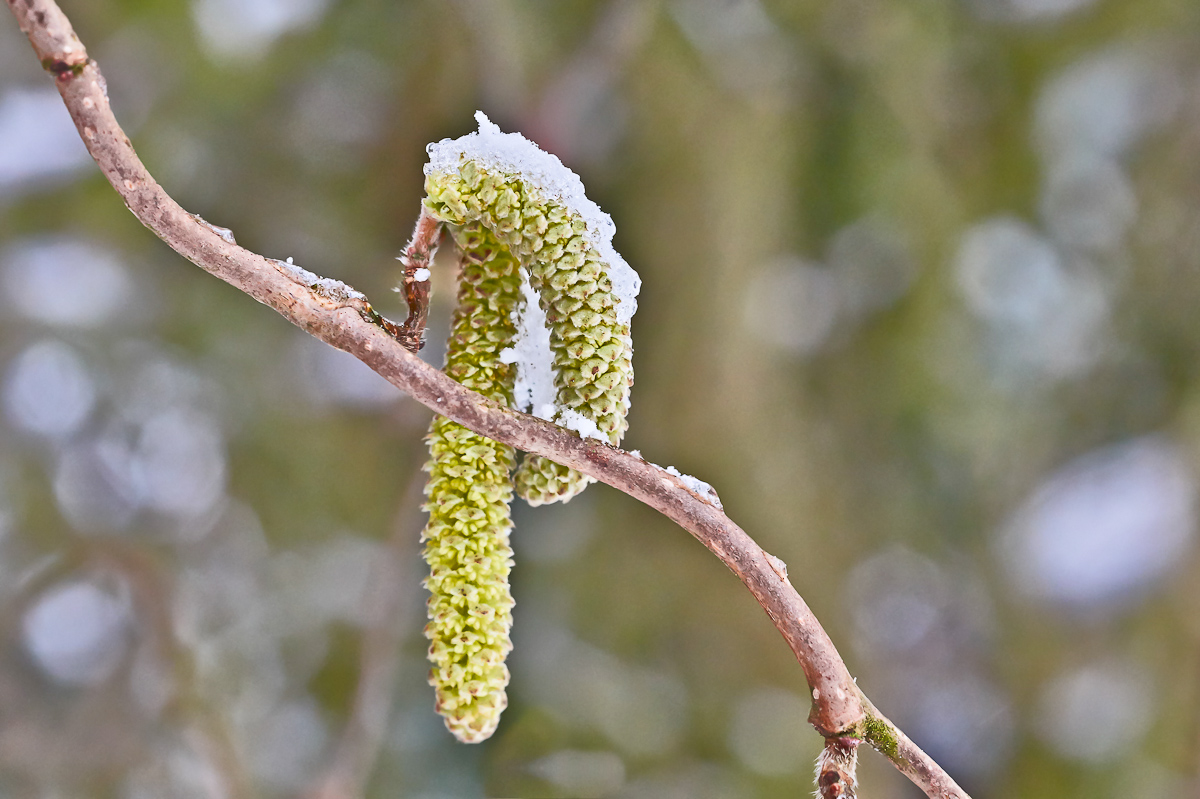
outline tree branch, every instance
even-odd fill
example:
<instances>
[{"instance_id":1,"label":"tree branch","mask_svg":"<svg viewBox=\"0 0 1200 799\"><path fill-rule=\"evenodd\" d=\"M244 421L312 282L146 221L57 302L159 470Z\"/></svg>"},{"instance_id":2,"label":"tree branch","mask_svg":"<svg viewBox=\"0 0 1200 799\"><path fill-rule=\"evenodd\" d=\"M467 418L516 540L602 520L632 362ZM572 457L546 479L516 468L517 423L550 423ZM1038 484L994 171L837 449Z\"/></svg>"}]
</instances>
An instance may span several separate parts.
<instances>
[{"instance_id":1,"label":"tree branch","mask_svg":"<svg viewBox=\"0 0 1200 799\"><path fill-rule=\"evenodd\" d=\"M359 293L331 281L313 281L300 270L245 250L181 208L148 173L111 112L101 74L53 0L6 0L45 68L54 75L57 86L87 148L135 217L183 257L272 308L294 324L335 347L351 353L417 401L483 435L574 468L641 501L678 523L721 559L747 586L791 647L812 690L813 706L809 720L822 736L856 737L869 741L931 797L968 797L942 769L867 704L828 635L788 580L779 560L767 554L717 507L685 487L679 478L639 457L502 406L466 388L419 359L398 340L395 326L375 314Z\"/></svg>"},{"instance_id":2,"label":"tree branch","mask_svg":"<svg viewBox=\"0 0 1200 799\"><path fill-rule=\"evenodd\" d=\"M442 228L441 222L422 207L411 241L398 258L404 268L401 288L408 306L409 314L404 323L399 339L412 352L418 352L423 345L423 337L427 319L430 288L430 269L438 244Z\"/></svg>"}]
</instances>

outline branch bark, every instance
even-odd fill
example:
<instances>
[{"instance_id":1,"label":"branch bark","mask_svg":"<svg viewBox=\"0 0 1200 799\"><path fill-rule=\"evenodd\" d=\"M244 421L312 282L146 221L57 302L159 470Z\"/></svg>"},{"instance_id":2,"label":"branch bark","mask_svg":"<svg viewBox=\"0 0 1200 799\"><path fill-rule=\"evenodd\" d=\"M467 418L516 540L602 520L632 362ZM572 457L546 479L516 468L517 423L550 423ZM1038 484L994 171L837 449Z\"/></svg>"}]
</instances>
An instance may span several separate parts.
<instances>
[{"instance_id":1,"label":"branch bark","mask_svg":"<svg viewBox=\"0 0 1200 799\"><path fill-rule=\"evenodd\" d=\"M271 308L308 333L359 358L387 380L429 408L483 435L570 466L647 504L682 526L725 563L747 586L790 646L806 676L814 700L809 720L823 737L854 737L869 741L930 797L969 798L938 765L864 700L835 646L789 580L778 558L772 557L711 502L688 489L679 478L633 454L576 435L550 423L506 408L464 387L419 359L399 341L399 327L379 317L356 291L330 290L325 280L315 283L295 268L248 251L178 205L149 174L109 108L103 77L54 0L6 0L44 67L50 72L89 152L136 218L180 255Z\"/></svg>"},{"instance_id":2,"label":"branch bark","mask_svg":"<svg viewBox=\"0 0 1200 799\"><path fill-rule=\"evenodd\" d=\"M398 339L411 351L417 353L424 345L423 337L427 318L430 288L430 270L442 229L441 223L422 206L411 240L397 260L402 263L404 270L401 286L409 311Z\"/></svg>"}]
</instances>

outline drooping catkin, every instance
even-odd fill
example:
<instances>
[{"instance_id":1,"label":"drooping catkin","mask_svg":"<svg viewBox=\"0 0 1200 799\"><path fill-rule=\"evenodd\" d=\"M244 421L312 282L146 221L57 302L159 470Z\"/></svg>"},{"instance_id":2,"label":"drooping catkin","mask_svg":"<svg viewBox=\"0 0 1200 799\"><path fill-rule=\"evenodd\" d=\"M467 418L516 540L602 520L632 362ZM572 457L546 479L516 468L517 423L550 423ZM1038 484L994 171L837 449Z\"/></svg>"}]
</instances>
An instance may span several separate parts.
<instances>
[{"instance_id":1,"label":"drooping catkin","mask_svg":"<svg viewBox=\"0 0 1200 799\"><path fill-rule=\"evenodd\" d=\"M426 169L426 210L453 227L479 221L528 268L527 278L537 293L550 330L550 344L553 360L556 421L568 410L596 425L592 434L616 446L624 433L633 377L629 322L639 282L636 275L610 247L611 220L584 197L577 178L554 159L523 139L501 132L479 113L480 133L430 146L431 162ZM590 483L592 479L541 456L526 456L514 478L516 493L532 505L570 499Z\"/></svg>"},{"instance_id":2,"label":"drooping catkin","mask_svg":"<svg viewBox=\"0 0 1200 799\"><path fill-rule=\"evenodd\" d=\"M508 406L528 411L615 446L625 430L632 376L629 324L641 280L611 247L612 220L584 196L578 177L518 134L505 134L479 113L479 133L430 145L426 177L425 217L445 224L462 252L462 275L448 348L446 372L458 382ZM532 505L569 499L591 482L591 478L540 456L527 456L513 480L514 450L438 416L431 426L425 558L428 564L430 681L437 693L436 705L451 732L464 742L479 742L493 734L505 704L513 601L506 582L512 565L509 506L514 489ZM533 322L539 309L545 322Z\"/></svg>"},{"instance_id":3,"label":"drooping catkin","mask_svg":"<svg viewBox=\"0 0 1200 799\"><path fill-rule=\"evenodd\" d=\"M429 437L431 456L426 508L430 515L422 539L430 572L424 584L429 591L427 635L432 666L428 682L436 688L436 710L444 716L447 728L461 741L474 744L491 736L507 703L509 673L504 661L511 648L512 600L508 580L513 558L509 542L514 450L439 416L433 421ZM462 268L446 361L446 372L456 381L502 403L511 404L514 367L501 361L499 352L512 341L515 331L513 313L521 291L517 262L487 229L475 222L450 229L462 253Z\"/></svg>"}]
</instances>

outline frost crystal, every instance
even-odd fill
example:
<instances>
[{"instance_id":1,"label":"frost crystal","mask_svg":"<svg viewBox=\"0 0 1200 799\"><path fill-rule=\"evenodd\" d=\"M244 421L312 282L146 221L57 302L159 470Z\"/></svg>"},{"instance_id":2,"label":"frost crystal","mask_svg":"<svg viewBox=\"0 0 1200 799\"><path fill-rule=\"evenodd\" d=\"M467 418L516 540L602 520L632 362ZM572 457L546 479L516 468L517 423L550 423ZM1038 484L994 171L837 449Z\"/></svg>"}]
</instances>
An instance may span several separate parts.
<instances>
[{"instance_id":1,"label":"frost crystal","mask_svg":"<svg viewBox=\"0 0 1200 799\"><path fill-rule=\"evenodd\" d=\"M199 214L190 214L197 222L210 230L227 242L231 244L237 244L235 238L231 229L218 226L211 223L204 219ZM290 264L291 260L289 257L288 261Z\"/></svg>"},{"instance_id":2,"label":"frost crystal","mask_svg":"<svg viewBox=\"0 0 1200 799\"><path fill-rule=\"evenodd\" d=\"M561 426L579 433L582 438L592 438L608 444L608 438L599 429L594 421L573 410L568 409L561 412L556 422Z\"/></svg>"},{"instance_id":3,"label":"frost crystal","mask_svg":"<svg viewBox=\"0 0 1200 799\"><path fill-rule=\"evenodd\" d=\"M521 302L514 314L517 331L513 346L501 351L501 359L513 358L504 362L517 364L517 374L514 389L514 408L526 412L552 405L555 400L555 371L545 311L540 307L538 295L527 279L523 279L521 287Z\"/></svg>"},{"instance_id":4,"label":"frost crystal","mask_svg":"<svg viewBox=\"0 0 1200 799\"><path fill-rule=\"evenodd\" d=\"M328 278L321 277L293 263L292 257L288 257L285 261L271 259L273 264L284 274L295 282L307 286L322 296L340 302L366 300L366 296L343 282Z\"/></svg>"},{"instance_id":5,"label":"frost crystal","mask_svg":"<svg viewBox=\"0 0 1200 799\"><path fill-rule=\"evenodd\" d=\"M723 509L722 504L714 488L709 484L690 475L684 474L680 472L673 466L661 467L664 471L676 477L690 490L709 501L719 509Z\"/></svg>"}]
</instances>

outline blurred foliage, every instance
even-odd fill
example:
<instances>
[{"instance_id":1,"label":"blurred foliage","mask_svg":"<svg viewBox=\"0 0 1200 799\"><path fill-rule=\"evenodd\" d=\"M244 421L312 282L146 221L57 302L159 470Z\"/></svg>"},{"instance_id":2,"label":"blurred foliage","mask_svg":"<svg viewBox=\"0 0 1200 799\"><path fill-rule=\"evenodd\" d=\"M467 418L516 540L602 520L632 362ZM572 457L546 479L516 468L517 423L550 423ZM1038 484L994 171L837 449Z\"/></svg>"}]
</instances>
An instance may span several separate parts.
<instances>
[{"instance_id":1,"label":"blurred foliage","mask_svg":"<svg viewBox=\"0 0 1200 799\"><path fill-rule=\"evenodd\" d=\"M244 247L353 284L391 318L404 318L394 261L419 211L425 144L470 131L475 108L562 157L617 224L616 246L644 279L634 330L636 382L626 446L713 483L731 517L781 559L870 696L977 797L1116 796L1195 792L1200 778L1200 633L1195 498L1200 442L1200 8L1193 0L277 0L63 0L81 37L104 70L115 109L150 170L185 208L232 230ZM803 723L808 704L801 671L757 604L719 562L669 521L602 485L563 508L516 508L512 702L494 739L472 748L442 730L425 677L416 511L404 492L422 464L429 413L175 255L138 225L90 163L50 148L52 118L18 102L50 87L12 22L0 23L0 647L0 796L236 796L240 778L263 796L302 796L328 764L354 698L372 567L408 546L395 624L402 643L387 727L367 796L788 797L808 790L819 738ZM439 366L455 268L448 242L439 257L429 358ZM861 784L869 797L916 795L881 757L864 754ZM65 240L91 249L81 261L43 254ZM114 263L104 283L84 280L102 258Z\"/></svg>"}]
</instances>

